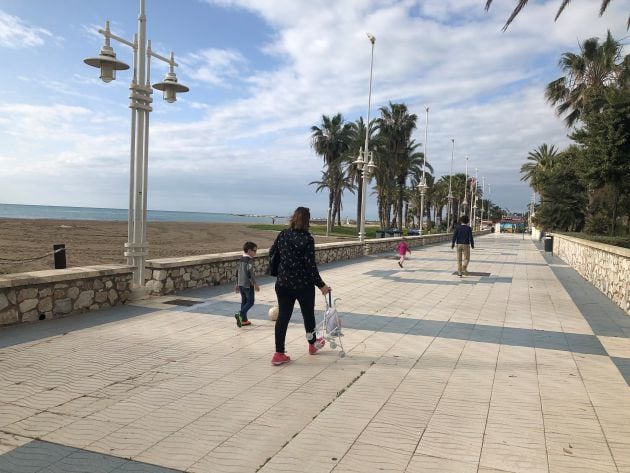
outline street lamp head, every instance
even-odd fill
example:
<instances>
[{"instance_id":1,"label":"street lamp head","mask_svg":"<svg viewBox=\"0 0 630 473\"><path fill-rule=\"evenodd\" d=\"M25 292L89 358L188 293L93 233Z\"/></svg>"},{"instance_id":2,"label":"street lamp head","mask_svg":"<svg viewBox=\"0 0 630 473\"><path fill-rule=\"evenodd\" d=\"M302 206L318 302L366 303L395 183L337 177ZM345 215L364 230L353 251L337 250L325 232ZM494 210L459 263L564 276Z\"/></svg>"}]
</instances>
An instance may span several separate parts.
<instances>
[{"instance_id":1,"label":"street lamp head","mask_svg":"<svg viewBox=\"0 0 630 473\"><path fill-rule=\"evenodd\" d=\"M426 178L423 176L420 181L420 182L417 187L421 194L423 194L426 192L427 186L426 182Z\"/></svg>"},{"instance_id":2,"label":"street lamp head","mask_svg":"<svg viewBox=\"0 0 630 473\"><path fill-rule=\"evenodd\" d=\"M369 154L369 161L367 165L367 175L368 177L373 174L377 167L373 159L373 152L371 151L367 154Z\"/></svg>"},{"instance_id":3,"label":"street lamp head","mask_svg":"<svg viewBox=\"0 0 630 473\"><path fill-rule=\"evenodd\" d=\"M176 93L184 93L189 91L188 87L182 84L178 83L178 81L175 73L171 69L167 74L163 82L155 83L152 87L157 90L163 91L163 97L166 102L171 103L176 102Z\"/></svg>"},{"instance_id":4,"label":"street lamp head","mask_svg":"<svg viewBox=\"0 0 630 473\"><path fill-rule=\"evenodd\" d=\"M116 59L116 55L112 47L107 43L101 48L99 56L84 59L85 63L90 66L100 68L100 77L103 82L108 83L116 79L116 70L127 70L130 66L123 62Z\"/></svg>"},{"instance_id":5,"label":"street lamp head","mask_svg":"<svg viewBox=\"0 0 630 473\"><path fill-rule=\"evenodd\" d=\"M375 36L368 32L369 33L366 33L368 38L372 45L374 45L376 40Z\"/></svg>"},{"instance_id":6,"label":"street lamp head","mask_svg":"<svg viewBox=\"0 0 630 473\"><path fill-rule=\"evenodd\" d=\"M353 164L355 164L359 170L362 170L365 164L363 149L364 148L360 148L359 154L356 161L353 162Z\"/></svg>"}]
</instances>

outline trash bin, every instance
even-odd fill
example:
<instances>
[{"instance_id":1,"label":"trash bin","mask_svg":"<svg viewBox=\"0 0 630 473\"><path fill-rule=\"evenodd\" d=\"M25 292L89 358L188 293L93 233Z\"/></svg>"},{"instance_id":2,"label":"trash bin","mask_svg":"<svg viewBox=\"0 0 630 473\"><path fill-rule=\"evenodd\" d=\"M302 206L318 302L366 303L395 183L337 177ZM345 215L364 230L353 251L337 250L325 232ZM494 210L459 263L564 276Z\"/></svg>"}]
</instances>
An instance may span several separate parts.
<instances>
[{"instance_id":1,"label":"trash bin","mask_svg":"<svg viewBox=\"0 0 630 473\"><path fill-rule=\"evenodd\" d=\"M547 252L553 252L553 236L546 236L544 240L544 251Z\"/></svg>"},{"instance_id":2,"label":"trash bin","mask_svg":"<svg viewBox=\"0 0 630 473\"><path fill-rule=\"evenodd\" d=\"M375 238L384 238L385 236L385 231L381 230L377 230L375 234Z\"/></svg>"}]
</instances>

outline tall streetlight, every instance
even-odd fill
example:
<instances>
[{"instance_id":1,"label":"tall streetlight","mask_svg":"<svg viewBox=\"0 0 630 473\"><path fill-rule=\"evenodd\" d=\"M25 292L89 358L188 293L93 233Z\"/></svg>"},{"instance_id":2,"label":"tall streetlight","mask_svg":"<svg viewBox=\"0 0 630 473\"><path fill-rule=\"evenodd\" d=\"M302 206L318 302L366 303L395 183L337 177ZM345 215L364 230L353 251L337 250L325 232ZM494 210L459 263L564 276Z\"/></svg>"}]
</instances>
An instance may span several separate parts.
<instances>
[{"instance_id":1,"label":"tall streetlight","mask_svg":"<svg viewBox=\"0 0 630 473\"><path fill-rule=\"evenodd\" d=\"M485 197L485 176L483 176L482 179L482 189L481 208L481 213L479 229L481 230L483 225L484 210L483 199L484 195Z\"/></svg>"},{"instance_id":2,"label":"tall streetlight","mask_svg":"<svg viewBox=\"0 0 630 473\"><path fill-rule=\"evenodd\" d=\"M425 107L426 115L425 137L424 150L424 154L422 170L422 176L421 181L418 186L420 193L421 197L419 235L421 236L423 231L424 209L424 201L427 188L426 180L425 175L425 167L427 159L427 153L428 145L427 147L428 137L428 127L429 107Z\"/></svg>"},{"instance_id":3,"label":"tall streetlight","mask_svg":"<svg viewBox=\"0 0 630 473\"><path fill-rule=\"evenodd\" d=\"M467 208L467 199L468 177L468 161L469 157L470 156L466 155L465 160L465 184L464 188L465 192L464 194L464 198L461 204L461 216L465 215Z\"/></svg>"},{"instance_id":4,"label":"tall streetlight","mask_svg":"<svg viewBox=\"0 0 630 473\"><path fill-rule=\"evenodd\" d=\"M129 65L117 60L109 41L113 39L133 49L133 74L130 86L131 130L128 229L128 241L125 245L128 265L134 266L133 279L133 288L142 288L145 283L145 260L148 253L148 244L146 240L149 121L153 93L150 81L150 64L151 56L169 64L169 70L163 82L155 83L152 87L163 92L163 99L169 103L175 102L177 93L188 92L188 88L178 82L174 69L178 65L174 60L174 55L171 51L170 59L153 52L151 48L151 41L146 39L146 27L145 0L140 0L140 10L138 18L138 31L134 36L133 41L128 41L110 32L109 21L106 21L105 29L97 31L104 36L104 45L101 49L99 56L85 59L86 64L100 69L100 78L107 83L116 78L116 71L129 69Z\"/></svg>"},{"instance_id":5,"label":"tall streetlight","mask_svg":"<svg viewBox=\"0 0 630 473\"><path fill-rule=\"evenodd\" d=\"M477 198L477 184L478 168L475 168L475 178L474 187L471 182L471 213L470 215L472 220L471 225L474 231L476 224L476 220Z\"/></svg>"},{"instance_id":6,"label":"tall streetlight","mask_svg":"<svg viewBox=\"0 0 630 473\"><path fill-rule=\"evenodd\" d=\"M453 172L454 150L454 138L451 138L452 144L452 151L450 171L449 180L448 204L447 223L447 231L451 231L452 209L453 200L452 189L452 176Z\"/></svg>"},{"instance_id":7,"label":"tall streetlight","mask_svg":"<svg viewBox=\"0 0 630 473\"><path fill-rule=\"evenodd\" d=\"M360 149L358 158L354 163L362 174L362 178L361 187L362 191L361 200L359 241L365 242L365 212L366 204L367 182L371 173L376 167L373 161L373 154L369 149L370 120L371 98L373 70L374 46L376 38L371 34L367 32L367 36L371 44L371 58L370 65L369 88L367 116L366 129L365 144L364 148Z\"/></svg>"},{"instance_id":8,"label":"tall streetlight","mask_svg":"<svg viewBox=\"0 0 630 473\"><path fill-rule=\"evenodd\" d=\"M490 208L489 208L491 192L491 187L489 183L488 186L488 197L486 200L488 217L489 221L491 219ZM492 222L491 223L492 225Z\"/></svg>"}]
</instances>

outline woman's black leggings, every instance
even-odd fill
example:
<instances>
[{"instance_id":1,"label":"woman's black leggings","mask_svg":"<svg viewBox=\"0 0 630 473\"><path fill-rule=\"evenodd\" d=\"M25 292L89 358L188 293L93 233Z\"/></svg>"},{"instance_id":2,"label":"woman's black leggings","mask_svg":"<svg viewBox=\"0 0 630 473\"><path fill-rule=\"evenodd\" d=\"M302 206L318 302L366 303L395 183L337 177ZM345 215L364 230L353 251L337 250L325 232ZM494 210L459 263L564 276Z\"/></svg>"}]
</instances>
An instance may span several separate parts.
<instances>
[{"instance_id":1,"label":"woman's black leggings","mask_svg":"<svg viewBox=\"0 0 630 473\"><path fill-rule=\"evenodd\" d=\"M314 315L315 295L315 290L314 286L307 287L297 290L282 286L275 285L275 289L277 296L279 311L275 326L275 336L276 352L285 353L285 344L286 334L296 300L298 301L303 317L306 333L314 333L308 342L312 344L316 340L315 331L316 324Z\"/></svg>"}]
</instances>

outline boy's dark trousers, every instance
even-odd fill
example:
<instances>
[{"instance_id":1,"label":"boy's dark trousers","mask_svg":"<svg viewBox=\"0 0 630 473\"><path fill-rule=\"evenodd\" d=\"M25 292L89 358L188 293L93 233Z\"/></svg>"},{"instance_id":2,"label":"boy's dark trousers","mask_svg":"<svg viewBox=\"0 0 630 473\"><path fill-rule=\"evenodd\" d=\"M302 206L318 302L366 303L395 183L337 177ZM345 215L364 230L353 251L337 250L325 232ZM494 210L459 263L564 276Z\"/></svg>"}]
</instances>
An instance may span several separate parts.
<instances>
[{"instance_id":1,"label":"boy's dark trousers","mask_svg":"<svg viewBox=\"0 0 630 473\"><path fill-rule=\"evenodd\" d=\"M239 286L241 297L241 305L240 314L243 322L248 320L247 313L251 308L254 304L255 300L255 291L253 286L247 287Z\"/></svg>"}]
</instances>

